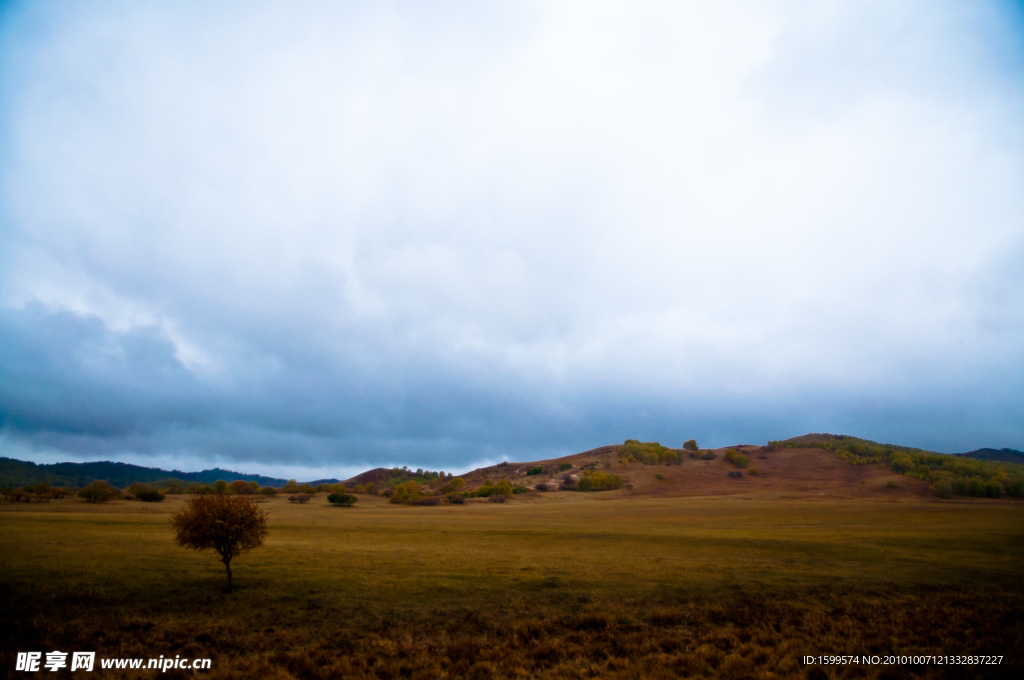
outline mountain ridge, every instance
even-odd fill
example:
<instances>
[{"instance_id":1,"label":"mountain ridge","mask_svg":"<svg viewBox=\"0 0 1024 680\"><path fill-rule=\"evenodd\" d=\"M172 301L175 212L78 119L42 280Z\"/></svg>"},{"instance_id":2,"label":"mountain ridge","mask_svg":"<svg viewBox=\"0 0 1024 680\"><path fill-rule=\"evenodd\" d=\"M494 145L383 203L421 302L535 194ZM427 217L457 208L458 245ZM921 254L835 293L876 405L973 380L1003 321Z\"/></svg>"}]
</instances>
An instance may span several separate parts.
<instances>
[{"instance_id":1,"label":"mountain ridge","mask_svg":"<svg viewBox=\"0 0 1024 680\"><path fill-rule=\"evenodd\" d=\"M81 463L65 462L49 464L39 464L7 457L0 457L0 486L21 486L43 482L56 486L84 486L96 480L106 481L116 487L125 487L135 482L149 483L171 479L176 479L188 482L212 483L220 479L227 481L241 480L246 481L255 481L262 486L283 486L287 480L255 474L247 474L219 468L208 469L197 472L187 472L146 467L122 462L98 461Z\"/></svg>"}]
</instances>

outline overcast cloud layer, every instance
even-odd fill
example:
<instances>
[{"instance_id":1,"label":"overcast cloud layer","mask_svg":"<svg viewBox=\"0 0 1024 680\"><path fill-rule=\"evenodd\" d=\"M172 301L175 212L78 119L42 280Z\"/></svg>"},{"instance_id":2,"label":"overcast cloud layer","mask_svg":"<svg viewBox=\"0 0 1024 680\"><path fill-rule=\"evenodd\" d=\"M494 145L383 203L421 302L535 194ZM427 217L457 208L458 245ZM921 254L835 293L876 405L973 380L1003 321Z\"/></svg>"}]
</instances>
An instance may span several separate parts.
<instances>
[{"instance_id":1,"label":"overcast cloud layer","mask_svg":"<svg viewBox=\"0 0 1024 680\"><path fill-rule=\"evenodd\" d=\"M635 437L677 446L687 437L718 446L827 430L945 451L1024 445L1024 27L1019 2L550 2L529 3L12 3L0 17L0 454L41 461L110 459L195 469L216 464L288 476L344 475L375 464L397 464L459 470L485 460L545 458Z\"/></svg>"}]
</instances>

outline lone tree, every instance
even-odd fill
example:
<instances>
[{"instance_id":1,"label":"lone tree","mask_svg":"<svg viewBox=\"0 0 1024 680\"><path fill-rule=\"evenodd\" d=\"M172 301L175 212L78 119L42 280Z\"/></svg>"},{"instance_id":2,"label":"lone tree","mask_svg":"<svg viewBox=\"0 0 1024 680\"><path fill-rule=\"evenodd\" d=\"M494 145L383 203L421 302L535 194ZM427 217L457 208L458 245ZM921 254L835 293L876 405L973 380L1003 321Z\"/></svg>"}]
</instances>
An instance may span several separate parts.
<instances>
[{"instance_id":1,"label":"lone tree","mask_svg":"<svg viewBox=\"0 0 1024 680\"><path fill-rule=\"evenodd\" d=\"M212 547L221 557L227 571L227 591L232 589L231 560L243 552L262 546L267 534L267 513L243 495L211 495L193 496L186 507L172 516L175 539L180 546L201 551Z\"/></svg>"}]
</instances>

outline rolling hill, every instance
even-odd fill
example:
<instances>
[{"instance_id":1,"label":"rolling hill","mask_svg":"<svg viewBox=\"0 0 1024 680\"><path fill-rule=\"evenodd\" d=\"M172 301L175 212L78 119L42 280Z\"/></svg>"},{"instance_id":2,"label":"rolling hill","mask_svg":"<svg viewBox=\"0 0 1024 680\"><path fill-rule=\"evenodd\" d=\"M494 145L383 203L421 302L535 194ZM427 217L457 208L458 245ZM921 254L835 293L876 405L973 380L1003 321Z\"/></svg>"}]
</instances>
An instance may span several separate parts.
<instances>
[{"instance_id":1,"label":"rolling hill","mask_svg":"<svg viewBox=\"0 0 1024 680\"><path fill-rule=\"evenodd\" d=\"M1012 463L1024 464L1024 452L1008 448L999 449L983 448L969 452L956 454L953 455L982 460L1011 462Z\"/></svg>"},{"instance_id":2,"label":"rolling hill","mask_svg":"<svg viewBox=\"0 0 1024 680\"><path fill-rule=\"evenodd\" d=\"M764 445L738 445L694 452L631 440L625 444L604 446L564 457L520 462L507 461L461 474L467 489L502 480L531 491L563 495L585 476L600 473L618 476L622 491L607 497L656 496L711 496L745 494L765 494L857 498L922 498L935 496L935 469L958 459L973 467L967 477L983 472L986 484L996 474L1011 475L1014 484L1024 477L1024 454L1010 449L983 449L963 454L939 454L910 447L881 444L852 436L812 433ZM286 480L216 468L193 473L109 462L39 464L0 457L0 487L18 487L43 482L56 486L83 486L100 479L122 488L134 482L151 483L171 479L209 484L219 479L255 481L262 486L283 486ZM374 482L383 488L416 477L416 473L396 468L373 468L344 481L349 486ZM725 459L730 450L747 459L739 466ZM912 459L932 466L906 469ZM1004 489L1007 495L1020 495L1015 485ZM982 493L953 491L962 495L986 495ZM313 481L336 484L336 478ZM664 461L652 456L658 450Z\"/></svg>"}]
</instances>

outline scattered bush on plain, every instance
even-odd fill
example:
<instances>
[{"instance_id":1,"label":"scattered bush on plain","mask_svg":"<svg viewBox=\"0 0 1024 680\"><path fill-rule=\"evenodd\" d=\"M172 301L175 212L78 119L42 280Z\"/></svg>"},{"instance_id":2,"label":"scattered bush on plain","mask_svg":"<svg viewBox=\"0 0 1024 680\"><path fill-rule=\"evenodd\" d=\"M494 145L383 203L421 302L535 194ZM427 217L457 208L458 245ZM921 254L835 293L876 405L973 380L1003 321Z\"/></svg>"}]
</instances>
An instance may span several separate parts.
<instances>
[{"instance_id":1,"label":"scattered bush on plain","mask_svg":"<svg viewBox=\"0 0 1024 680\"><path fill-rule=\"evenodd\" d=\"M88 502L95 503L104 503L110 500L120 498L121 494L120 490L113 487L108 483L104 481L95 481L80 490L77 495Z\"/></svg>"},{"instance_id":2,"label":"scattered bush on plain","mask_svg":"<svg viewBox=\"0 0 1024 680\"><path fill-rule=\"evenodd\" d=\"M343 492L339 493L335 492L327 496L327 501L331 504L340 507L350 507L359 499L355 495Z\"/></svg>"}]
</instances>

